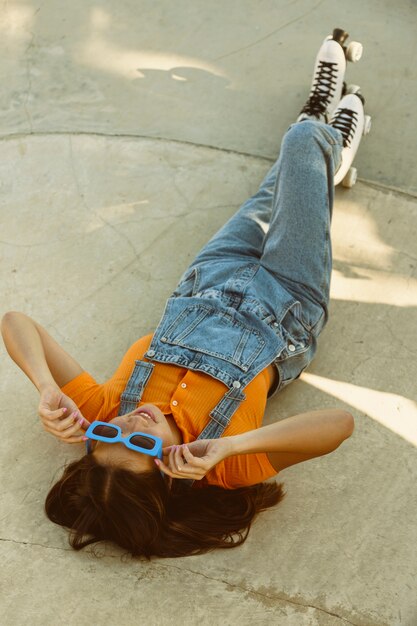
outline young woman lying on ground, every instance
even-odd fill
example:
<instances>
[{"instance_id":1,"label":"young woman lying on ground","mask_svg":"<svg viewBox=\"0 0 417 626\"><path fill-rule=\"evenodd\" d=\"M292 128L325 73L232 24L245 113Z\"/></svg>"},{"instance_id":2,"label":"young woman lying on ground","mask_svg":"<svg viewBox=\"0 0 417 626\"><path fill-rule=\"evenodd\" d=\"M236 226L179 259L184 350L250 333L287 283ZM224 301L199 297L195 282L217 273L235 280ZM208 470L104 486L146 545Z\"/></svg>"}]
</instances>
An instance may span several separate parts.
<instances>
[{"instance_id":1,"label":"young woman lying on ground","mask_svg":"<svg viewBox=\"0 0 417 626\"><path fill-rule=\"evenodd\" d=\"M86 453L68 465L46 498L46 516L70 530L70 544L77 550L102 539L114 542L135 556L175 557L238 546L246 540L253 518L262 510L277 504L284 496L283 485L266 481L287 467L334 451L355 429L352 414L339 408L311 411L262 427L266 401L296 379L310 363L317 349L317 339L327 321L331 267L330 228L336 172L350 165L364 127L363 99L357 94L348 94L340 101L344 68L344 50L334 38L320 49L319 56L333 54L340 90L313 92L299 117L284 136L278 158L256 192L200 251L167 301L163 316L154 333L138 339L128 350L113 377L100 385L37 323L23 313L9 312L3 317L1 329L8 353L40 391L39 413L45 430L66 443L86 443ZM329 122L329 108L339 105ZM320 77L318 61L315 74Z\"/></svg>"}]
</instances>

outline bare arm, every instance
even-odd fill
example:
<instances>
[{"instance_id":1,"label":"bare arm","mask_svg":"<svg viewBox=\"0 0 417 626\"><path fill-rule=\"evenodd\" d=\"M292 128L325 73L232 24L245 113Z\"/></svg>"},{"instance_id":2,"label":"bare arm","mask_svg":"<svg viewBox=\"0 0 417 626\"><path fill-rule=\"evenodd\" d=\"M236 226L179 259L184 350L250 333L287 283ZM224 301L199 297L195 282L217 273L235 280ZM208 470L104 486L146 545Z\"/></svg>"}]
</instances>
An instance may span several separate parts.
<instances>
[{"instance_id":1,"label":"bare arm","mask_svg":"<svg viewBox=\"0 0 417 626\"><path fill-rule=\"evenodd\" d=\"M10 356L36 387L40 393L40 401L38 410L45 430L68 443L77 443L82 441L83 432L80 428L88 426L88 421L82 416L74 402L59 389L83 372L82 368L47 332L43 327L28 316L22 313L13 311L5 314L1 322L1 331L6 348Z\"/></svg>"},{"instance_id":2,"label":"bare arm","mask_svg":"<svg viewBox=\"0 0 417 626\"><path fill-rule=\"evenodd\" d=\"M1 331L6 348L10 356L39 390L46 384L54 384L61 387L84 371L82 368L47 332L43 327L28 316L22 313L13 311L5 314L2 319L1 326Z\"/></svg>"},{"instance_id":3,"label":"bare arm","mask_svg":"<svg viewBox=\"0 0 417 626\"><path fill-rule=\"evenodd\" d=\"M170 477L200 480L218 463L231 456L243 454L266 453L272 465L277 472L291 465L330 453L352 434L354 427L354 418L349 412L338 409L325 409L312 411L286 418L276 423L237 435L211 440L198 440L182 446L164 448L164 455L169 456L166 463L159 463L160 468Z\"/></svg>"},{"instance_id":4,"label":"bare arm","mask_svg":"<svg viewBox=\"0 0 417 626\"><path fill-rule=\"evenodd\" d=\"M346 439L351 436L354 429L354 420L352 415L346 411L338 409L328 409L311 411L290 417L273 424L245 433L231 437L231 454L244 454L262 452L266 453L273 467L278 471L294 464L332 452Z\"/></svg>"}]
</instances>

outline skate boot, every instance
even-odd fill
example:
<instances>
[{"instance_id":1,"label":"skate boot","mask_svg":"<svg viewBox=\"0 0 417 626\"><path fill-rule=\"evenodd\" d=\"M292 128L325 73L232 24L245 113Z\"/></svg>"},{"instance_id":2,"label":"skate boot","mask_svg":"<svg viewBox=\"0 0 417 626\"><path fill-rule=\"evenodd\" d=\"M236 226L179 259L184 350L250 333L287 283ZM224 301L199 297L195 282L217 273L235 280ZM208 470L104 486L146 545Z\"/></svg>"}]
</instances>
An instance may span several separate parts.
<instances>
[{"instance_id":1,"label":"skate boot","mask_svg":"<svg viewBox=\"0 0 417 626\"><path fill-rule=\"evenodd\" d=\"M329 125L339 130L343 136L343 142L342 159L341 164L335 174L334 181L335 186L341 182L344 187L350 188L355 184L357 177L357 169L351 166L359 146L362 135L366 135L370 132L371 124L371 117L364 114L364 105L365 101L358 86L351 85L350 89L353 93L349 93L342 98L331 119Z\"/></svg>"},{"instance_id":2,"label":"skate boot","mask_svg":"<svg viewBox=\"0 0 417 626\"><path fill-rule=\"evenodd\" d=\"M318 120L328 124L331 115L338 104L342 96L346 93L347 89L344 79L346 68L346 60L356 62L362 57L362 44L353 41L346 48L344 44L349 35L345 30L335 28L331 36L327 36L320 48L316 58L311 88L309 97L297 119L297 123L306 119Z\"/></svg>"}]
</instances>

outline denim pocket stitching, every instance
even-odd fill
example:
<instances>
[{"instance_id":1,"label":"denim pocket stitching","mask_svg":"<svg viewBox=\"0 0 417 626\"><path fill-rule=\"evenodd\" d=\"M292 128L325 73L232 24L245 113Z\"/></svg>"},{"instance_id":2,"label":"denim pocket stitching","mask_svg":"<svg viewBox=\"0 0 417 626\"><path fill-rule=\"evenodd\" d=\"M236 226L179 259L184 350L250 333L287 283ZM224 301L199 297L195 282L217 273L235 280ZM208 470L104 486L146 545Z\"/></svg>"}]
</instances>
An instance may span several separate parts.
<instances>
[{"instance_id":1,"label":"denim pocket stitching","mask_svg":"<svg viewBox=\"0 0 417 626\"><path fill-rule=\"evenodd\" d=\"M164 337L165 343L178 346L205 354L217 357L234 364L244 371L247 371L253 362L265 347L265 341L259 331L242 323L242 322L224 311L218 311L209 305L200 303L190 305L175 318L164 332ZM195 344L191 345L187 338L194 332L207 317L213 318L215 315L240 329L242 334L234 351L233 355L227 355ZM238 361L237 356L243 357L244 350L251 338L256 339L256 347L252 346L250 354L246 356L246 362L241 357ZM193 311L197 316L192 323L185 326L187 318ZM175 337L175 334L181 325L183 325L182 329ZM244 345L241 344L244 339Z\"/></svg>"}]
</instances>

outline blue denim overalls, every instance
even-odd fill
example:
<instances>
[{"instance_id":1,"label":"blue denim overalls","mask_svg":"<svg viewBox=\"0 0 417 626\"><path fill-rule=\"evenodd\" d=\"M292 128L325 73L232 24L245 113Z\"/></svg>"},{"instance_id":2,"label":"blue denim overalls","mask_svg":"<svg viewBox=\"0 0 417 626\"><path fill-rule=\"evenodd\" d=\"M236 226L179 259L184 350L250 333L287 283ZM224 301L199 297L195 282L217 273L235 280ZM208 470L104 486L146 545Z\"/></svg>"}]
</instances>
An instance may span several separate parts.
<instances>
[{"instance_id":1,"label":"blue denim overalls","mask_svg":"<svg viewBox=\"0 0 417 626\"><path fill-rule=\"evenodd\" d=\"M164 312L145 356L147 361L138 360L122 395L119 416L136 409L154 367L152 361L175 364L185 368L204 372L224 383L228 388L223 397L210 413L210 421L199 435L199 439L220 437L245 396L244 389L268 364L275 363L280 379L274 394L299 376L312 360L316 350L318 336L327 321L331 266L330 226L334 194L333 177L341 158L342 134L324 123L307 120L290 126L283 139L279 158L270 169L256 194L247 200L236 213L205 246L184 273L175 290L167 300Z\"/></svg>"}]
</instances>

